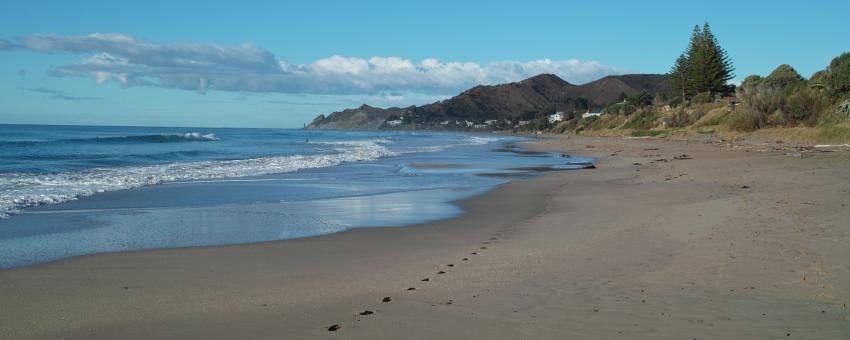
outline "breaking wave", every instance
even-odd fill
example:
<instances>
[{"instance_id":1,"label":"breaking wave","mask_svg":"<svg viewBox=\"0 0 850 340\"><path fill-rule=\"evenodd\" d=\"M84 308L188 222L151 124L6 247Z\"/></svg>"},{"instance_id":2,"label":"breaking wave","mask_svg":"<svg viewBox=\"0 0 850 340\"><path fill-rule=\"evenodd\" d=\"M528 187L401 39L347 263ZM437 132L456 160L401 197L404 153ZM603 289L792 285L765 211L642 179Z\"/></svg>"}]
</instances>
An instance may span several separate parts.
<instances>
[{"instance_id":1,"label":"breaking wave","mask_svg":"<svg viewBox=\"0 0 850 340\"><path fill-rule=\"evenodd\" d=\"M233 160L211 161L201 161L152 165L105 168L95 168L77 171L44 174L24 173L0 173L0 218L6 217L22 208L39 205L66 202L102 192L127 189L170 182L268 175L296 171L302 169L334 166L344 163L373 160L395 154L382 144L383 141L352 141L333 144L334 149L332 154L295 155Z\"/></svg>"}]
</instances>

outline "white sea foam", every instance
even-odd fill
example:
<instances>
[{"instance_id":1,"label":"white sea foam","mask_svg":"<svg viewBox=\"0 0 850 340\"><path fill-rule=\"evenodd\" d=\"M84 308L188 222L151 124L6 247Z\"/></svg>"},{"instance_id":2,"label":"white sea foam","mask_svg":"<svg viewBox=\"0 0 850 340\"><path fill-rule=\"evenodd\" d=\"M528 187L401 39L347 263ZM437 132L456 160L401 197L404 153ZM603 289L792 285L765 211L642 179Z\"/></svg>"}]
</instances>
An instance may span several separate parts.
<instances>
[{"instance_id":1,"label":"white sea foam","mask_svg":"<svg viewBox=\"0 0 850 340\"><path fill-rule=\"evenodd\" d=\"M266 175L296 171L302 169L334 166L344 163L367 161L403 153L428 152L436 152L460 145L483 145L500 140L500 138L482 137L472 136L457 144L451 145L414 147L392 151L385 146L394 142L389 139L375 139L363 141L315 142L317 144L327 145L336 153L313 155L297 155L221 161L204 161L155 165L108 168L96 168L79 171L47 174L15 173L0 174L0 218L7 217L25 207L64 202L74 200L101 192L121 190L170 182L207 180ZM193 132L182 135L170 135L193 140L219 140L214 134L202 134Z\"/></svg>"},{"instance_id":2,"label":"white sea foam","mask_svg":"<svg viewBox=\"0 0 850 340\"><path fill-rule=\"evenodd\" d=\"M204 134L196 132L192 132L188 133L185 133L183 136L184 139L189 140L198 140L200 141L205 140L212 141L216 141L220 140L218 137L211 133L207 134Z\"/></svg>"},{"instance_id":3,"label":"white sea foam","mask_svg":"<svg viewBox=\"0 0 850 340\"><path fill-rule=\"evenodd\" d=\"M333 166L343 163L372 160L396 154L383 145L384 141L353 141L334 143L335 154L297 155L221 161L204 161L158 165L105 168L96 168L79 171L45 174L17 173L0 174L0 217L6 217L24 207L46 204L65 202L101 192L127 189L170 182L267 175L294 171L302 169Z\"/></svg>"},{"instance_id":4,"label":"white sea foam","mask_svg":"<svg viewBox=\"0 0 850 340\"><path fill-rule=\"evenodd\" d=\"M498 141L501 138L493 137L483 137L473 136L468 138L469 144L474 145L483 145Z\"/></svg>"}]
</instances>

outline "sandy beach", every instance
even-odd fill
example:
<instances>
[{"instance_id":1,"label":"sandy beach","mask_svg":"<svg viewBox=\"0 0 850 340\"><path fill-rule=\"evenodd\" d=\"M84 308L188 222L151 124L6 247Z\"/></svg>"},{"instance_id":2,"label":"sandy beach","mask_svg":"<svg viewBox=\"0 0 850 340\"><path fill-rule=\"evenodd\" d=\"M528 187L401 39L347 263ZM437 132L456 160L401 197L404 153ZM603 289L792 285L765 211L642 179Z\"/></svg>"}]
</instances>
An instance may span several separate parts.
<instances>
[{"instance_id":1,"label":"sandy beach","mask_svg":"<svg viewBox=\"0 0 850 340\"><path fill-rule=\"evenodd\" d=\"M529 150L554 151L597 158L597 169L547 172L536 179L512 181L485 194L457 203L467 212L458 218L401 228L356 229L332 235L246 245L159 250L86 256L35 266L0 271L0 339L106 339L193 338L294 339L329 338L352 339L801 339L850 339L850 171L850 152L845 148L795 148L782 143L731 145L706 141L573 137L546 139L524 144Z\"/></svg>"}]
</instances>

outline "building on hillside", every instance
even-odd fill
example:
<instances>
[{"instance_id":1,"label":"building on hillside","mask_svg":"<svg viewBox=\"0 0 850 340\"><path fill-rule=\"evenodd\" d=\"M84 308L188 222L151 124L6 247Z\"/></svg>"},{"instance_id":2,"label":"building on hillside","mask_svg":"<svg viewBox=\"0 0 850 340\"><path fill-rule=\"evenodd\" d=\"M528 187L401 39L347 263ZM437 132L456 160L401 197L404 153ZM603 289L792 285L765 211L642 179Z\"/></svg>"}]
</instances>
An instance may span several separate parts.
<instances>
[{"instance_id":1,"label":"building on hillside","mask_svg":"<svg viewBox=\"0 0 850 340\"><path fill-rule=\"evenodd\" d=\"M522 126L527 125L531 122L528 120L519 120L517 124L517 126Z\"/></svg>"},{"instance_id":2,"label":"building on hillside","mask_svg":"<svg viewBox=\"0 0 850 340\"><path fill-rule=\"evenodd\" d=\"M548 116L548 120L550 124L554 124L555 122L559 122L564 120L564 116L565 117L563 112L557 112L553 114Z\"/></svg>"},{"instance_id":3,"label":"building on hillside","mask_svg":"<svg viewBox=\"0 0 850 340\"><path fill-rule=\"evenodd\" d=\"M484 124L491 126L497 124L498 120L492 119L490 120L485 120Z\"/></svg>"},{"instance_id":4,"label":"building on hillside","mask_svg":"<svg viewBox=\"0 0 850 340\"><path fill-rule=\"evenodd\" d=\"M481 129L486 128L490 125L484 124L477 124L473 125L473 128L477 129Z\"/></svg>"},{"instance_id":5,"label":"building on hillside","mask_svg":"<svg viewBox=\"0 0 850 340\"><path fill-rule=\"evenodd\" d=\"M445 126L449 124L450 122L447 120L443 121L440 124L440 125Z\"/></svg>"},{"instance_id":6,"label":"building on hillside","mask_svg":"<svg viewBox=\"0 0 850 340\"><path fill-rule=\"evenodd\" d=\"M473 127L474 123L470 121L466 120L465 123L466 126L469 127Z\"/></svg>"},{"instance_id":7,"label":"building on hillside","mask_svg":"<svg viewBox=\"0 0 850 340\"><path fill-rule=\"evenodd\" d=\"M386 122L387 125L391 127L395 127L400 125L403 123L403 119L399 118L401 119L391 120Z\"/></svg>"},{"instance_id":8,"label":"building on hillside","mask_svg":"<svg viewBox=\"0 0 850 340\"><path fill-rule=\"evenodd\" d=\"M597 117L598 117L602 115L602 112L594 112L588 111L582 114L582 118Z\"/></svg>"}]
</instances>

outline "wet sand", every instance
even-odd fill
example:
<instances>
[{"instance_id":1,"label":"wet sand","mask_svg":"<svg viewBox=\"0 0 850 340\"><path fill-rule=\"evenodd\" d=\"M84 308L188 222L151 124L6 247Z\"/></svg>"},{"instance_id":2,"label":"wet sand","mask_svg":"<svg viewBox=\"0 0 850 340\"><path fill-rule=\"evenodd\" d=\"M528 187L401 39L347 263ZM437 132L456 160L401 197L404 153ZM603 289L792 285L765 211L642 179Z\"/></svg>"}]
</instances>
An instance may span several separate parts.
<instances>
[{"instance_id":1,"label":"wet sand","mask_svg":"<svg viewBox=\"0 0 850 340\"><path fill-rule=\"evenodd\" d=\"M468 212L459 218L403 228L356 229L333 235L248 245L162 250L88 256L31 267L0 271L0 339L55 338L83 339L140 338L251 338L464 339L573 338L686 339L773 338L850 339L850 183L850 151L825 152L774 145L729 146L683 141L573 137L530 142L531 149L598 157L597 169L549 172L537 178L512 182L458 204Z\"/></svg>"}]
</instances>

